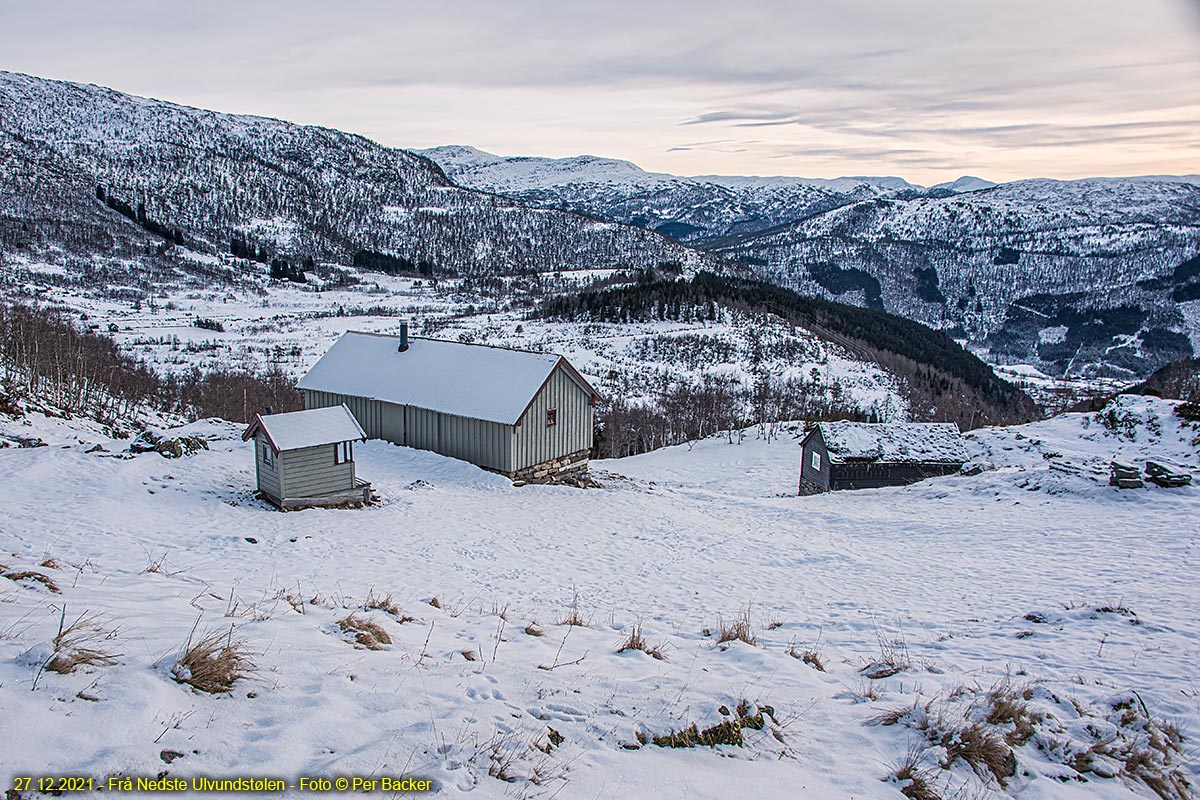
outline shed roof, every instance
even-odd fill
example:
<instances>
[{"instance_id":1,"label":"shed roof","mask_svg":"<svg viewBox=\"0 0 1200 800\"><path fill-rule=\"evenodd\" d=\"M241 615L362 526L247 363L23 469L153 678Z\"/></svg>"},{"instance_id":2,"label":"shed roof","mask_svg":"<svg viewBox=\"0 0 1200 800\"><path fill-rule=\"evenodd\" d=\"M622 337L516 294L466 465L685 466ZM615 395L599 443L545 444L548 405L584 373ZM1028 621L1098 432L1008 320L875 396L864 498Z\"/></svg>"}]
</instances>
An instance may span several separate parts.
<instances>
[{"instance_id":1,"label":"shed roof","mask_svg":"<svg viewBox=\"0 0 1200 800\"><path fill-rule=\"evenodd\" d=\"M243 434L243 440L248 440L261 429L277 451L287 451L328 444L366 439L366 434L348 408L344 405L269 415L258 415Z\"/></svg>"},{"instance_id":2,"label":"shed roof","mask_svg":"<svg viewBox=\"0 0 1200 800\"><path fill-rule=\"evenodd\" d=\"M953 423L864 423L841 421L816 424L814 431L820 432L832 463L861 462L905 463L937 463L958 464L965 463L968 459L964 443L957 425Z\"/></svg>"},{"instance_id":3,"label":"shed roof","mask_svg":"<svg viewBox=\"0 0 1200 800\"><path fill-rule=\"evenodd\" d=\"M299 388L368 398L509 425L517 424L554 371L562 365L584 389L598 399L598 394L562 356L488 346L411 337L407 351L398 351L400 337L347 331L298 383Z\"/></svg>"}]
</instances>

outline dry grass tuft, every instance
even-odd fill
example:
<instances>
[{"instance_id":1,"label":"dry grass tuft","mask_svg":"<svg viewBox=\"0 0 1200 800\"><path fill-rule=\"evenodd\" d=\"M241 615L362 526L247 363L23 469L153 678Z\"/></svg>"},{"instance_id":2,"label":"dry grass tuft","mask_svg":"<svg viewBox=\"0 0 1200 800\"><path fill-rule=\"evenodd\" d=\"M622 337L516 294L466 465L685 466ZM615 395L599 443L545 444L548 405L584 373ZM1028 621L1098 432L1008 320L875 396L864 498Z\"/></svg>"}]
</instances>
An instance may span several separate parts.
<instances>
[{"instance_id":1,"label":"dry grass tuft","mask_svg":"<svg viewBox=\"0 0 1200 800\"><path fill-rule=\"evenodd\" d=\"M479 660L476 651L472 650L465 650L460 652L465 659L465 660L473 662Z\"/></svg>"},{"instance_id":2,"label":"dry grass tuft","mask_svg":"<svg viewBox=\"0 0 1200 800\"><path fill-rule=\"evenodd\" d=\"M760 730L766 728L766 716L774 717L774 709L770 706L759 706L755 714L750 714L751 705L742 700L733 717L700 731L694 723L686 728L659 736L651 737L650 741L657 746L667 748L692 748L699 746L731 745L740 747L744 745L743 729ZM722 706L721 713L728 713L728 709ZM645 743L639 734L639 742Z\"/></svg>"},{"instance_id":3,"label":"dry grass tuft","mask_svg":"<svg viewBox=\"0 0 1200 800\"><path fill-rule=\"evenodd\" d=\"M817 670L823 672L827 672L826 668L820 654L819 648L806 649L802 651L798 650L792 645L788 650L788 655L799 660Z\"/></svg>"},{"instance_id":4,"label":"dry grass tuft","mask_svg":"<svg viewBox=\"0 0 1200 800\"><path fill-rule=\"evenodd\" d=\"M557 623L560 625L587 627L587 623L582 617L579 608L579 597L577 591L573 596L572 602L567 615Z\"/></svg>"},{"instance_id":5,"label":"dry grass tuft","mask_svg":"<svg viewBox=\"0 0 1200 800\"><path fill-rule=\"evenodd\" d=\"M429 605L440 610L442 607L441 603L438 597L435 596L429 600Z\"/></svg>"},{"instance_id":6,"label":"dry grass tuft","mask_svg":"<svg viewBox=\"0 0 1200 800\"><path fill-rule=\"evenodd\" d=\"M60 630L53 641L54 654L46 665L45 669L61 674L70 674L81 667L114 665L121 654L114 654L101 649L101 645L114 639L117 632L105 629L94 616L85 613L69 626L64 628L60 620Z\"/></svg>"},{"instance_id":7,"label":"dry grass tuft","mask_svg":"<svg viewBox=\"0 0 1200 800\"><path fill-rule=\"evenodd\" d=\"M722 619L718 619L718 632L717 643L721 644L732 641L740 641L753 646L757 646L757 639L752 627L750 620L749 608L743 608L738 617L728 624Z\"/></svg>"},{"instance_id":8,"label":"dry grass tuft","mask_svg":"<svg viewBox=\"0 0 1200 800\"><path fill-rule=\"evenodd\" d=\"M642 627L640 623L634 625L625 641L617 650L618 653L633 650L640 651L649 655L658 660L665 660L665 656L660 646L652 646L644 636Z\"/></svg>"},{"instance_id":9,"label":"dry grass tuft","mask_svg":"<svg viewBox=\"0 0 1200 800\"><path fill-rule=\"evenodd\" d=\"M907 718L912 715L918 706L918 704L915 700L912 705L898 707L888 710L868 719L865 724L869 726L882 726L887 727L896 725Z\"/></svg>"},{"instance_id":10,"label":"dry grass tuft","mask_svg":"<svg viewBox=\"0 0 1200 800\"><path fill-rule=\"evenodd\" d=\"M886 639L881 631L876 627L877 640L880 650L880 656L876 659L867 663L859 671L868 678L874 680L890 677L911 668L911 660L906 642L902 636L895 639Z\"/></svg>"},{"instance_id":11,"label":"dry grass tuft","mask_svg":"<svg viewBox=\"0 0 1200 800\"><path fill-rule=\"evenodd\" d=\"M1027 702L1032 696L1032 691L1027 688L1019 691L1005 683L993 689L988 695L990 706L985 722L998 726L1011 725L1012 729L1003 735L1005 742L1011 747L1018 747L1032 739L1036 731L1035 726L1044 719L1044 715L1030 710Z\"/></svg>"},{"instance_id":12,"label":"dry grass tuft","mask_svg":"<svg viewBox=\"0 0 1200 800\"><path fill-rule=\"evenodd\" d=\"M246 642L232 639L234 630L232 626L227 634L215 632L206 636L199 642L192 644L190 638L181 657L172 668L172 677L176 682L186 684L210 694L227 693L238 679L248 677L255 668L249 657Z\"/></svg>"},{"instance_id":13,"label":"dry grass tuft","mask_svg":"<svg viewBox=\"0 0 1200 800\"><path fill-rule=\"evenodd\" d=\"M532 621L524 627L524 633L530 636L537 637L544 636L544 631L536 625L536 621Z\"/></svg>"},{"instance_id":14,"label":"dry grass tuft","mask_svg":"<svg viewBox=\"0 0 1200 800\"><path fill-rule=\"evenodd\" d=\"M1016 773L1016 758L1012 751L997 734L985 727L984 723L975 721L943 737L942 745L947 753L942 767L949 768L959 757L967 762L978 775L985 775L984 769L993 776L1002 788Z\"/></svg>"},{"instance_id":15,"label":"dry grass tuft","mask_svg":"<svg viewBox=\"0 0 1200 800\"><path fill-rule=\"evenodd\" d=\"M343 632L354 636L357 647L373 650L381 650L392 643L390 636L380 625L366 618L351 614L336 623Z\"/></svg>"},{"instance_id":16,"label":"dry grass tuft","mask_svg":"<svg viewBox=\"0 0 1200 800\"><path fill-rule=\"evenodd\" d=\"M41 567L49 569L62 570L63 568L60 562L54 558L47 555L40 564Z\"/></svg>"},{"instance_id":17,"label":"dry grass tuft","mask_svg":"<svg viewBox=\"0 0 1200 800\"><path fill-rule=\"evenodd\" d=\"M941 796L933 784L933 770L921 766L923 751L920 746L914 746L900 763L889 777L902 785L900 789L900 793L911 800L942 800Z\"/></svg>"},{"instance_id":18,"label":"dry grass tuft","mask_svg":"<svg viewBox=\"0 0 1200 800\"><path fill-rule=\"evenodd\" d=\"M15 582L28 581L38 582L51 592L58 594L62 592L51 577L39 572L26 570L27 571L15 571L3 573L3 577Z\"/></svg>"},{"instance_id":19,"label":"dry grass tuft","mask_svg":"<svg viewBox=\"0 0 1200 800\"><path fill-rule=\"evenodd\" d=\"M380 610L390 615L400 624L415 621L415 617L405 614L393 600L390 593L384 597L377 596L371 588L363 605L363 610Z\"/></svg>"},{"instance_id":20,"label":"dry grass tuft","mask_svg":"<svg viewBox=\"0 0 1200 800\"><path fill-rule=\"evenodd\" d=\"M167 574L166 570L162 567L169 552L167 549L158 559L154 559L149 562L147 566L143 569L143 573L154 573Z\"/></svg>"}]
</instances>

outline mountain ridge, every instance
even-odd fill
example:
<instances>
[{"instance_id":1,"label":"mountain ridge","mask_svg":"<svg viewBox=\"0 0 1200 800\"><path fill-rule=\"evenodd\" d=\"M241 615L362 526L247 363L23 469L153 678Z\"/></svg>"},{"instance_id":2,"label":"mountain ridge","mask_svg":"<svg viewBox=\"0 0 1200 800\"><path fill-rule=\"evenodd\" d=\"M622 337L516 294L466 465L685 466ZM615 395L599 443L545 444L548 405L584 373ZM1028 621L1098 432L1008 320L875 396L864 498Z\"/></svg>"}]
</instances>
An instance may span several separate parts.
<instances>
[{"instance_id":1,"label":"mountain ridge","mask_svg":"<svg viewBox=\"0 0 1200 800\"><path fill-rule=\"evenodd\" d=\"M649 267L663 261L678 261L686 268L719 266L720 257L692 250L656 233L572 213L530 208L497 194L459 188L431 160L402 149L384 147L360 135L257 116L227 114L129 95L107 88L0 72L0 179L0 247L17 252L96 254L128 258L158 244L179 245L214 256L251 248L269 258L308 259L349 266L359 253L379 254L446 273L513 272L623 265Z\"/></svg>"},{"instance_id":2,"label":"mountain ridge","mask_svg":"<svg viewBox=\"0 0 1200 800\"><path fill-rule=\"evenodd\" d=\"M1200 175L1108 177L1069 180L1037 178L998 183L968 176L928 188L876 178L848 193L833 190L818 179L738 177L689 178L637 171L618 180L581 168L577 159L507 159L472 149L469 168L463 152L436 148L422 152L443 163L451 180L465 180L544 207L572 208L604 218L645 226L750 265L762 277L802 292L890 311L951 332L996 363L1029 363L1050 374L1069 376L1105 375L1135 379L1196 350L1200 341L1200 278L1185 266L1200 252ZM555 181L534 180L551 170Z\"/></svg>"}]
</instances>

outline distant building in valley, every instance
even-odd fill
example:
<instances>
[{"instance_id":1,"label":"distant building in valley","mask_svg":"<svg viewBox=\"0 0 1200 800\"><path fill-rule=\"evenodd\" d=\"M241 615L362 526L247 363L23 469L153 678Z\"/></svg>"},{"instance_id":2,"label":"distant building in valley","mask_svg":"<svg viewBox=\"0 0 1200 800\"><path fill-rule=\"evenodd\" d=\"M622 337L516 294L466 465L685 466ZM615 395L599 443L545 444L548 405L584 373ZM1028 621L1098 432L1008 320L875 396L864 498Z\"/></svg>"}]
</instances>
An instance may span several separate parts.
<instances>
[{"instance_id":1,"label":"distant building in valley","mask_svg":"<svg viewBox=\"0 0 1200 800\"><path fill-rule=\"evenodd\" d=\"M871 488L909 484L931 477L957 473L968 459L959 427L952 423L861 423L843 422L817 423L802 440L802 461L799 480L799 493L803 495L835 490Z\"/></svg>"}]
</instances>

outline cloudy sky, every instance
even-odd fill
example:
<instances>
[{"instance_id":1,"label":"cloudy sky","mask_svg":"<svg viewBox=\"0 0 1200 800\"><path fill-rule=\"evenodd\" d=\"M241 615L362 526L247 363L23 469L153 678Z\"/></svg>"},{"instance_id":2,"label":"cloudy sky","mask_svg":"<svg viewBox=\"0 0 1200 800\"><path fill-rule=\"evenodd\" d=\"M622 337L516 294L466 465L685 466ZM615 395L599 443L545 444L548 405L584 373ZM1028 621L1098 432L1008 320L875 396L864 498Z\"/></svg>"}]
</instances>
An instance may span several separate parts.
<instances>
[{"instance_id":1,"label":"cloudy sky","mask_svg":"<svg viewBox=\"0 0 1200 800\"><path fill-rule=\"evenodd\" d=\"M585 153L629 159L648 169L684 174L842 175L893 174L929 184L970 173L993 179L1200 172L1200 0L688 0L610 0L604 4L540 0L459 0L455 3L329 2L45 0L0 5L0 68L89 83L221 111L254 113L359 132L388 145L413 148L460 142L498 153L564 156Z\"/></svg>"}]
</instances>

